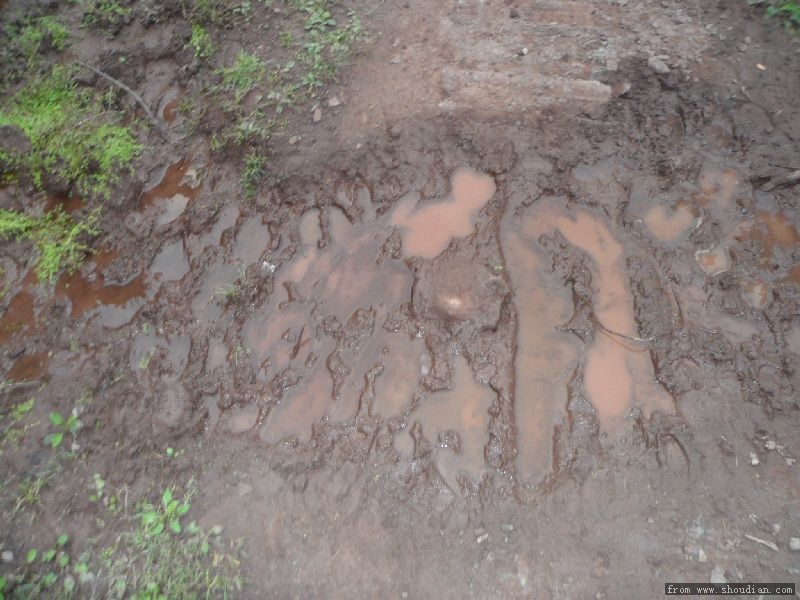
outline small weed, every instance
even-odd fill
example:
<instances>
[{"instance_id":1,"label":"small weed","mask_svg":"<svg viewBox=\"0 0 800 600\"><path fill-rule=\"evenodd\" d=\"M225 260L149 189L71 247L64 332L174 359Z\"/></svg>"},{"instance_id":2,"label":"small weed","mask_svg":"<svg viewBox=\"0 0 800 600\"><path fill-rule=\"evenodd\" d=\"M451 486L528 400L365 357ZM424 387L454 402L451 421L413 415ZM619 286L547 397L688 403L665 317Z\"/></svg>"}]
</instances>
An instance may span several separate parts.
<instances>
[{"instance_id":1,"label":"small weed","mask_svg":"<svg viewBox=\"0 0 800 600\"><path fill-rule=\"evenodd\" d=\"M74 408L72 413L66 418L58 412L50 412L49 417L50 422L56 429L56 431L47 435L44 440L45 444L49 445L54 449L58 448L62 443L65 433L71 434L74 445L77 434L82 426L82 422L78 419L77 412Z\"/></svg>"},{"instance_id":2,"label":"small weed","mask_svg":"<svg viewBox=\"0 0 800 600\"><path fill-rule=\"evenodd\" d=\"M255 196L257 189L257 183L264 173L266 161L263 157L253 153L248 156L245 161L245 165L241 177L242 190L245 198L249 200Z\"/></svg>"},{"instance_id":3,"label":"small weed","mask_svg":"<svg viewBox=\"0 0 800 600\"><path fill-rule=\"evenodd\" d=\"M97 224L100 215L99 208L94 210L83 221L75 221L71 215L58 208L37 218L12 210L0 209L0 238L12 237L19 240L29 240L33 242L37 253L37 273L40 281L52 281L60 271L74 272L82 263L85 256L91 249L80 240L87 236L92 236L98 233Z\"/></svg>"},{"instance_id":4,"label":"small weed","mask_svg":"<svg viewBox=\"0 0 800 600\"><path fill-rule=\"evenodd\" d=\"M192 33L189 41L189 45L193 50L195 57L199 60L210 58L216 51L210 36L206 29L201 25L193 22L192 27Z\"/></svg>"},{"instance_id":5,"label":"small weed","mask_svg":"<svg viewBox=\"0 0 800 600\"><path fill-rule=\"evenodd\" d=\"M219 73L222 77L222 82L221 86L223 90L233 93L237 102L240 102L248 92L261 83L267 72L266 65L258 56L244 52L240 52L231 67L220 69Z\"/></svg>"},{"instance_id":6,"label":"small weed","mask_svg":"<svg viewBox=\"0 0 800 600\"><path fill-rule=\"evenodd\" d=\"M43 470L22 480L18 485L19 492L14 503L13 514L38 507L41 503L41 493L45 488L55 477L57 473L62 468L56 463L50 460ZM31 522L35 516L32 513Z\"/></svg>"},{"instance_id":7,"label":"small weed","mask_svg":"<svg viewBox=\"0 0 800 600\"><path fill-rule=\"evenodd\" d=\"M181 0L185 11L192 22L200 22L228 28L245 23L249 20L252 9L251 2L247 0L236 2L229 0Z\"/></svg>"},{"instance_id":8,"label":"small weed","mask_svg":"<svg viewBox=\"0 0 800 600\"><path fill-rule=\"evenodd\" d=\"M10 170L19 176L20 172L29 173L36 187L42 189L45 177L53 175L70 185L74 184L82 194L108 196L112 186L119 181L119 172L129 168L142 149L128 128L118 124L112 114L91 91L78 88L73 80L73 70L56 65L47 74L35 76L0 109L0 126L14 126L22 130L29 142L31 148L14 151L0 151L0 170Z\"/></svg>"},{"instance_id":9,"label":"small weed","mask_svg":"<svg viewBox=\"0 0 800 600\"><path fill-rule=\"evenodd\" d=\"M238 280L233 283L226 283L225 285L215 288L215 295L223 297L228 300L237 300L243 297L249 282L245 266L239 265L237 268L239 275Z\"/></svg>"}]
</instances>

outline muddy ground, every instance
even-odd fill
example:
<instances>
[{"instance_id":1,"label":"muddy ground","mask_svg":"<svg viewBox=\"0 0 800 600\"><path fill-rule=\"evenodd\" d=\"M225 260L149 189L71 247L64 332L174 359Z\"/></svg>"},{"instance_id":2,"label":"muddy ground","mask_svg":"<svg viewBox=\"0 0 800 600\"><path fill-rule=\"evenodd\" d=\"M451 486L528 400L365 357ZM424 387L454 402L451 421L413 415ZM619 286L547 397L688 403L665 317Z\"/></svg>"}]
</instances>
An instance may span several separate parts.
<instances>
[{"instance_id":1,"label":"muddy ground","mask_svg":"<svg viewBox=\"0 0 800 600\"><path fill-rule=\"evenodd\" d=\"M800 168L800 45L798 39L742 2L473 0L379 3L366 0L347 5L361 14L366 35L336 81L322 89L318 112L293 110L271 140L267 176L252 201L242 195L235 156L209 152L209 133L188 127L170 102L198 91L200 76L186 75L191 56L172 47L182 25L178 15L150 24L142 16L158 2L132 3L137 12L110 38L90 32L70 49L77 58L133 57L115 71L169 122L167 142L152 132L126 195L109 202L95 256L75 275L62 277L54 288L35 284L24 244L3 244L8 291L3 297L1 368L7 381L38 381L36 412L43 423L51 409L67 414L83 394L90 394L77 441L86 454L45 492L33 525L3 510L0 542L20 557L30 538L67 530L78 540L98 535L95 505L85 499L94 472L110 487L147 495L176 480L197 479L193 510L203 525L222 524L228 536L243 539L243 598L655 598L667 581L800 582L800 555L788 546L800 533L800 188L786 177ZM250 25L229 31L221 65L241 47L269 51L272 10L257 2ZM19 475L35 472L46 458L42 425L3 456L4 469ZM4 207L46 200L6 187ZM29 398L30 386L4 389L4 407Z\"/></svg>"}]
</instances>

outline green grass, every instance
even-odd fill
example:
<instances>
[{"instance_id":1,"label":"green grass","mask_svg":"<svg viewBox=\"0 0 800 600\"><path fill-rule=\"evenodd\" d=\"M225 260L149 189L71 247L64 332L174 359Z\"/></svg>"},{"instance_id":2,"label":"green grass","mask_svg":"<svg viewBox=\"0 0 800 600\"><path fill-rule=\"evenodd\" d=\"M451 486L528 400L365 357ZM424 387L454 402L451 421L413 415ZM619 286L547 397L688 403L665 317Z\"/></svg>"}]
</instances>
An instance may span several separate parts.
<instances>
[{"instance_id":1,"label":"green grass","mask_svg":"<svg viewBox=\"0 0 800 600\"><path fill-rule=\"evenodd\" d=\"M93 27L102 29L111 30L119 25L130 13L131 9L122 5L114 0L80 0L85 12L81 23L85 27Z\"/></svg>"},{"instance_id":2,"label":"green grass","mask_svg":"<svg viewBox=\"0 0 800 600\"><path fill-rule=\"evenodd\" d=\"M258 56L244 52L239 52L232 66L220 69L218 72L222 77L221 89L234 95L236 102L240 102L250 91L262 82L267 73L267 66Z\"/></svg>"},{"instance_id":3,"label":"green grass","mask_svg":"<svg viewBox=\"0 0 800 600\"><path fill-rule=\"evenodd\" d=\"M214 45L208 32L203 26L197 23L193 23L191 37L188 45L193 49L196 58L200 60L210 58L216 52Z\"/></svg>"},{"instance_id":4,"label":"green grass","mask_svg":"<svg viewBox=\"0 0 800 600\"><path fill-rule=\"evenodd\" d=\"M0 151L0 164L5 163L7 171L29 173L35 185L41 189L46 177L55 176L75 186L80 194L107 196L120 178L120 172L131 168L132 163L142 149L129 128L120 124L118 115L104 107L100 99L88 90L78 88L74 82L72 70L62 66L55 66L45 74L32 76L29 82L7 101L0 111L0 126L11 125L20 128L31 142L31 152Z\"/></svg>"},{"instance_id":5,"label":"green grass","mask_svg":"<svg viewBox=\"0 0 800 600\"><path fill-rule=\"evenodd\" d=\"M24 19L20 22L14 22L6 26L5 33L13 42L9 47L22 56L28 65L34 63L44 43L48 43L52 48L59 52L64 50L70 36L69 29L52 16L43 16Z\"/></svg>"},{"instance_id":6,"label":"green grass","mask_svg":"<svg viewBox=\"0 0 800 600\"><path fill-rule=\"evenodd\" d=\"M246 199L252 199L256 194L258 182L265 172L265 167L266 161L263 157L254 153L247 156L241 178L242 191Z\"/></svg>"},{"instance_id":7,"label":"green grass","mask_svg":"<svg viewBox=\"0 0 800 600\"><path fill-rule=\"evenodd\" d=\"M75 221L72 216L58 208L39 217L32 217L16 211L0 208L0 238L12 238L32 241L36 252L37 260L37 274L40 281L51 281L63 270L73 272L79 268L90 249L82 240L88 236L96 235L98 231L96 226L99 219L99 209L96 209L82 221Z\"/></svg>"}]
</instances>

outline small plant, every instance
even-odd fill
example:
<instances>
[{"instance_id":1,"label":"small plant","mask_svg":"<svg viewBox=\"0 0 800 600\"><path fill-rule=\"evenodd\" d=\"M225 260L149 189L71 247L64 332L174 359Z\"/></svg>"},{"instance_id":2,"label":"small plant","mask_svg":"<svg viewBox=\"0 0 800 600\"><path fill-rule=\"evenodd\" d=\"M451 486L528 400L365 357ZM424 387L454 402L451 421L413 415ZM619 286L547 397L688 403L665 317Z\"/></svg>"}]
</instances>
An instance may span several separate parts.
<instances>
[{"instance_id":1,"label":"small plant","mask_svg":"<svg viewBox=\"0 0 800 600\"><path fill-rule=\"evenodd\" d=\"M45 444L49 445L54 449L58 448L62 443L65 433L70 433L74 442L78 432L82 426L82 422L78 419L75 409L70 416L66 418L58 412L50 412L49 417L50 423L56 428L55 432L48 434L45 438Z\"/></svg>"},{"instance_id":2,"label":"small plant","mask_svg":"<svg viewBox=\"0 0 800 600\"><path fill-rule=\"evenodd\" d=\"M263 157L253 153L248 156L245 161L245 165L241 177L241 182L243 194L246 199L251 199L255 196L257 189L257 182L263 175L266 162Z\"/></svg>"},{"instance_id":3,"label":"small plant","mask_svg":"<svg viewBox=\"0 0 800 600\"><path fill-rule=\"evenodd\" d=\"M210 36L206 29L201 25L193 22L192 27L192 33L189 41L189 45L193 50L195 57L199 60L210 58L216 51Z\"/></svg>"},{"instance_id":4,"label":"small plant","mask_svg":"<svg viewBox=\"0 0 800 600\"><path fill-rule=\"evenodd\" d=\"M34 424L22 424L27 415L31 412L35 403L35 398L30 398L29 400L16 404L9 413L10 422L5 428L2 435L2 441L3 445L7 444L16 448L22 438Z\"/></svg>"},{"instance_id":5,"label":"small plant","mask_svg":"<svg viewBox=\"0 0 800 600\"><path fill-rule=\"evenodd\" d=\"M118 120L90 90L78 88L73 79L73 70L62 66L55 66L46 74L35 76L0 109L0 126L13 126L19 128L28 140L30 148L12 151L0 150L0 168L17 174L29 174L37 188L43 189L45 178L53 176L70 185L75 185L81 194L107 196L118 181L120 172L129 168L142 149L128 128L118 124Z\"/></svg>"},{"instance_id":6,"label":"small plant","mask_svg":"<svg viewBox=\"0 0 800 600\"><path fill-rule=\"evenodd\" d=\"M33 242L37 253L37 273L40 281L52 281L60 271L74 272L82 263L90 248L80 240L86 236L92 236L98 233L97 225L100 213L98 208L81 221L76 221L59 207L37 218L12 210L0 209L0 238L12 237L18 240L29 240Z\"/></svg>"},{"instance_id":7,"label":"small plant","mask_svg":"<svg viewBox=\"0 0 800 600\"><path fill-rule=\"evenodd\" d=\"M61 468L56 462L50 460L43 470L22 480L18 485L19 493L16 498L13 509L13 514L38 507L41 503L41 493L54 477ZM35 516L31 513L31 522Z\"/></svg>"},{"instance_id":8,"label":"small plant","mask_svg":"<svg viewBox=\"0 0 800 600\"><path fill-rule=\"evenodd\" d=\"M227 283L222 286L215 288L215 295L223 297L228 300L235 300L241 298L244 294L245 289L248 284L248 279L245 266L240 264L237 268L239 275L237 282L231 283Z\"/></svg>"},{"instance_id":9,"label":"small plant","mask_svg":"<svg viewBox=\"0 0 800 600\"><path fill-rule=\"evenodd\" d=\"M222 76L222 82L221 86L223 90L233 93L237 102L239 102L255 87L260 83L267 73L266 65L258 56L244 52L240 52L231 67L221 69L219 72Z\"/></svg>"}]
</instances>

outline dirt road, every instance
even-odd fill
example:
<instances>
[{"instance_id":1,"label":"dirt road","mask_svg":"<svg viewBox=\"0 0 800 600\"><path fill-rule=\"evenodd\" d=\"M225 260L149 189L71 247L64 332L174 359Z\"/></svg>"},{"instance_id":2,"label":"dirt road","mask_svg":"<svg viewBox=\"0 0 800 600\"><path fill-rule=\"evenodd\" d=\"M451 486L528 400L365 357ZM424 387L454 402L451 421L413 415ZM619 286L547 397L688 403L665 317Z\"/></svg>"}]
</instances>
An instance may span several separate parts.
<instances>
[{"instance_id":1,"label":"dirt road","mask_svg":"<svg viewBox=\"0 0 800 600\"><path fill-rule=\"evenodd\" d=\"M292 109L270 139L265 178L250 200L241 191L237 149L210 150L214 115L175 111L178 97L202 103L200 76L187 75L185 51L171 48L182 27L180 14L143 26L156 2L131 3L137 15L110 37L88 32L70 51L129 83L168 125L167 142L151 131L127 198L109 202L96 257L49 290L28 278L24 247L8 244L1 365L8 381L38 381L36 412L45 423L50 410L68 413L81 393L91 392L78 442L87 453L44 493L34 525L6 511L0 540L19 555L32 532L68 530L77 541L99 535L99 506L85 501L87 483L99 472L107 487L147 496L173 481L197 480L192 510L203 527L222 524L229 539L242 539L243 598L660 598L665 582L800 582L800 555L788 547L800 534L800 184L791 175L800 169L800 42L742 2L467 0L379 3L349 2L364 27L355 55L303 110ZM227 65L242 48L269 57L283 5L254 3L251 21L226 33L217 61ZM47 457L33 434L16 450L3 454L10 471L34 472ZM5 407L26 400L31 389L13 386L3 392Z\"/></svg>"}]
</instances>

